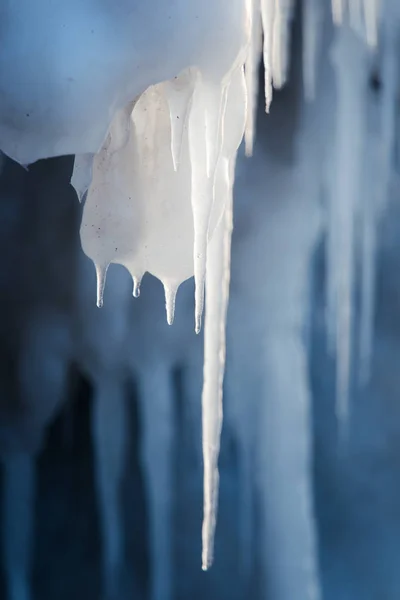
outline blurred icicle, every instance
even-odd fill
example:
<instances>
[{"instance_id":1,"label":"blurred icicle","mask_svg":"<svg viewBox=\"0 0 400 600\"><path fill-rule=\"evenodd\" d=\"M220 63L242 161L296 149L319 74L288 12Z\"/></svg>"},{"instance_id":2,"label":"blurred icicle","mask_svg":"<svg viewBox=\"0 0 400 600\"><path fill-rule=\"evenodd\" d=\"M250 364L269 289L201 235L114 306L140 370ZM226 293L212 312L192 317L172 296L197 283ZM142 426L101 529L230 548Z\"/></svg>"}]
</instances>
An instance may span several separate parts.
<instances>
[{"instance_id":1,"label":"blurred icicle","mask_svg":"<svg viewBox=\"0 0 400 600\"><path fill-rule=\"evenodd\" d=\"M333 188L330 203L331 214L329 224L329 246L331 254L328 265L328 286L333 291L329 299L334 305L327 308L335 317L330 319L335 325L336 354L337 358L336 377L337 414L342 434L346 433L348 421L352 351L352 341L354 306L354 271L355 223L362 192L362 156L365 131L365 101L367 62L367 50L364 44L358 40L354 32L347 25L343 25L335 34L332 56L336 79L337 97L335 155L333 166Z\"/></svg>"}]
</instances>

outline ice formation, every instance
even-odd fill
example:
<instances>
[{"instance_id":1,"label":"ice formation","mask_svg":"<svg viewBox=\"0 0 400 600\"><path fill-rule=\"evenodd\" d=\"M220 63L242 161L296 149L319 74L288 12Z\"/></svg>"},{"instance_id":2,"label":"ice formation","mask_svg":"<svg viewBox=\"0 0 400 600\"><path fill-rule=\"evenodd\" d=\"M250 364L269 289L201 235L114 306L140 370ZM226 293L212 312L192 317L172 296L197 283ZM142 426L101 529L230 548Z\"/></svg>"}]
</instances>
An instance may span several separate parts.
<instances>
[{"instance_id":1,"label":"ice formation","mask_svg":"<svg viewBox=\"0 0 400 600\"><path fill-rule=\"evenodd\" d=\"M168 323L173 321L176 291L183 280L195 275L195 330L200 331L206 286L206 342L203 397L203 442L205 473L205 517L203 531L203 568L211 564L217 497L217 462L222 413L221 392L224 364L224 325L227 297L230 199L236 154L245 130L247 153L251 154L254 138L254 110L257 91L256 76L261 51L264 60L266 110L271 104L273 87L283 86L287 77L291 22L295 4L293 0L177 0L154 0L137 6L127 0L120 3L96 0L72 0L68 3L22 0L1 5L2 52L0 58L0 149L23 165L41 158L65 154L77 154L73 183L81 199L87 192L81 231L83 249L96 263L100 307L109 263L122 263L132 275L136 297L142 276L148 270L164 283ZM344 27L336 31L334 56L338 98L335 170L332 186L330 245L330 317L338 354L338 411L346 418L350 368L354 266L353 256L355 208L361 194L357 188L361 166L359 149L364 131L360 112L367 51L350 28L364 34L371 47L377 44L379 0L332 0L333 20ZM307 41L304 48L305 85L308 96L315 94L315 74L319 48L320 8L315 0L305 0L304 25ZM393 109L389 107L382 126L386 147L390 142ZM371 237L366 226L365 245L370 256ZM365 272L365 289L370 290L371 273ZM386 68L390 69L393 52L389 48ZM371 337L366 326L364 338Z\"/></svg>"},{"instance_id":2,"label":"ice formation","mask_svg":"<svg viewBox=\"0 0 400 600\"><path fill-rule=\"evenodd\" d=\"M337 353L337 376L336 385L338 417L342 425L347 423L351 360L351 348L353 324L353 301L355 272L354 245L357 212L361 196L359 186L361 186L363 137L364 133L363 120L363 111L366 83L366 48L346 24L336 31L332 51L332 58L336 80L336 92L337 98L335 154L333 172L333 195L330 201L331 216L329 223L329 271L330 299L332 303L328 310L333 323L331 333Z\"/></svg>"}]
</instances>

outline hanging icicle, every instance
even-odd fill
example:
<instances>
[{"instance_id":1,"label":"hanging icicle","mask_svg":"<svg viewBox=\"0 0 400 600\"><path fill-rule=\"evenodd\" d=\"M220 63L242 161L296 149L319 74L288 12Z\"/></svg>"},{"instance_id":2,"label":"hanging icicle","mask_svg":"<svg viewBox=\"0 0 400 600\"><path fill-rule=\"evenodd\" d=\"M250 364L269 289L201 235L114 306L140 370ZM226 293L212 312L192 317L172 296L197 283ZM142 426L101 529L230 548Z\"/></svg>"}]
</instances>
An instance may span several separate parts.
<instances>
[{"instance_id":1,"label":"hanging icicle","mask_svg":"<svg viewBox=\"0 0 400 600\"><path fill-rule=\"evenodd\" d=\"M379 55L376 60L375 69L368 93L369 103L368 125L369 141L365 151L366 156L363 180L365 184L362 207L362 247L361 260L362 266L359 353L359 375L361 384L365 384L369 381L372 357L374 329L377 231L381 216L386 207L388 196L394 147L396 102L398 78L398 42L397 38L399 9L392 3L386 2L382 26L382 35L379 46Z\"/></svg>"},{"instance_id":2,"label":"hanging icicle","mask_svg":"<svg viewBox=\"0 0 400 600\"><path fill-rule=\"evenodd\" d=\"M336 393L337 397L337 416L344 435L348 424L354 305L354 271L355 223L362 192L362 156L364 140L365 120L364 107L366 86L367 60L366 48L346 24L336 31L332 55L332 59L336 75L337 101L335 156L332 194L331 199L331 216L329 224L329 247L332 254L329 258L328 284L333 293L330 299L335 304L328 308L334 316L336 349L337 365Z\"/></svg>"},{"instance_id":3,"label":"hanging icicle","mask_svg":"<svg viewBox=\"0 0 400 600\"><path fill-rule=\"evenodd\" d=\"M333 20L336 25L343 25L347 20L352 28L359 34L365 37L368 44L372 47L377 46L378 34L378 30L381 0L332 0L332 10Z\"/></svg>"}]
</instances>

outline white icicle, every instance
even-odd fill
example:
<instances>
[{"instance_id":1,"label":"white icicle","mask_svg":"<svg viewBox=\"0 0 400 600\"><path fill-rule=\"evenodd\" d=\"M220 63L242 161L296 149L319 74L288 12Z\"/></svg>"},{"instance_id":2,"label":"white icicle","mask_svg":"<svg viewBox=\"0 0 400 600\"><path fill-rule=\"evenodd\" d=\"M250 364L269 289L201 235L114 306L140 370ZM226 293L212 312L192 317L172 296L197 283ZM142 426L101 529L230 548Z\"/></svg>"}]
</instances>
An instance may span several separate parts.
<instances>
[{"instance_id":1,"label":"white icicle","mask_svg":"<svg viewBox=\"0 0 400 600\"><path fill-rule=\"evenodd\" d=\"M142 277L133 276L133 292L132 292L134 297L137 298L140 296L141 278Z\"/></svg>"},{"instance_id":2,"label":"white icicle","mask_svg":"<svg viewBox=\"0 0 400 600\"><path fill-rule=\"evenodd\" d=\"M361 283L360 329L359 352L360 350L359 367L360 384L365 384L369 379L372 355L375 302L376 256L376 246L377 242L376 237L376 206L377 198L375 185L367 175L367 180L372 186L372 190L365 190L364 200L362 210L363 224L362 222ZM374 167L367 160L367 165L372 169L372 173L376 173Z\"/></svg>"},{"instance_id":3,"label":"white icicle","mask_svg":"<svg viewBox=\"0 0 400 600\"><path fill-rule=\"evenodd\" d=\"M319 52L320 52L324 12L320 0L305 0L303 3L303 15L302 19L303 31L302 41L303 45L303 77L305 97L309 100L314 100L316 91L316 80Z\"/></svg>"},{"instance_id":4,"label":"white icicle","mask_svg":"<svg viewBox=\"0 0 400 600\"><path fill-rule=\"evenodd\" d=\"M400 7L395 0L385 2L385 8L382 32L383 57L381 65L383 86L382 90L381 115L381 155L383 172L381 173L382 181L382 193L380 196L382 203L380 210L386 209L389 192L389 188L396 132L397 96L398 85L400 80L399 73L399 39L398 35L400 23Z\"/></svg>"},{"instance_id":5,"label":"white icicle","mask_svg":"<svg viewBox=\"0 0 400 600\"><path fill-rule=\"evenodd\" d=\"M341 25L347 21L356 32L364 36L368 44L374 48L377 44L377 36L380 13L380 6L381 0L332 0L332 14L335 25Z\"/></svg>"},{"instance_id":6,"label":"white icicle","mask_svg":"<svg viewBox=\"0 0 400 600\"><path fill-rule=\"evenodd\" d=\"M377 225L379 210L380 194L383 190L382 181L385 175L382 171L381 144L381 123L382 119L380 91L371 89L370 84L365 91L367 97L366 134L368 141L365 145L363 169L362 174L363 188L361 208L361 281L359 340L359 378L361 385L366 384L369 378L372 354L373 328L375 301L375 296Z\"/></svg>"},{"instance_id":7,"label":"white icicle","mask_svg":"<svg viewBox=\"0 0 400 600\"><path fill-rule=\"evenodd\" d=\"M203 545L202 563L203 569L208 569L212 564L214 539L218 498L218 460L222 419L222 386L225 364L225 333L226 315L229 292L230 264L230 245L232 225L232 199L236 153L243 135L246 121L246 89L244 72L241 67L233 74L229 90L226 111L226 128L216 183L216 195L223 197L225 213L219 224L210 245L209 254L207 258L205 346L204 351L204 379L202 396L203 426L204 488L204 514L202 535Z\"/></svg>"},{"instance_id":8,"label":"white icicle","mask_svg":"<svg viewBox=\"0 0 400 600\"><path fill-rule=\"evenodd\" d=\"M247 101L248 107L245 134L245 151L247 156L251 156L253 152L254 141L255 137L256 117L258 98L258 90L259 68L261 58L262 46L262 28L260 7L259 0L252 0L252 32L248 57L245 66L245 70L247 94Z\"/></svg>"},{"instance_id":9,"label":"white icicle","mask_svg":"<svg viewBox=\"0 0 400 600\"><path fill-rule=\"evenodd\" d=\"M264 38L263 47L263 55L265 75L265 87L264 91L265 95L265 105L266 111L268 114L272 100L273 91L272 84L273 39L274 32L275 0L261 0L261 11L263 31Z\"/></svg>"},{"instance_id":10,"label":"white icicle","mask_svg":"<svg viewBox=\"0 0 400 600\"><path fill-rule=\"evenodd\" d=\"M365 27L366 39L369 45L373 47L377 46L378 36L379 12L380 4L382 0L364 0L363 4L364 6L364 13Z\"/></svg>"},{"instance_id":11,"label":"white icicle","mask_svg":"<svg viewBox=\"0 0 400 600\"><path fill-rule=\"evenodd\" d=\"M332 10L333 20L336 26L337 25L341 25L343 21L344 12L345 8L345 4L346 0L332 0Z\"/></svg>"},{"instance_id":12,"label":"white icicle","mask_svg":"<svg viewBox=\"0 0 400 600\"><path fill-rule=\"evenodd\" d=\"M203 544L202 564L203 570L207 570L211 565L213 560L213 548L215 532L219 482L218 461L223 410L222 405L222 390L225 365L225 337L226 317L229 294L230 266L230 250L232 226L232 181L227 180L227 184L230 196L227 202L224 215L210 245L207 266L204 365L204 380L202 396L203 418L204 496L204 515L202 536Z\"/></svg>"},{"instance_id":13,"label":"white icicle","mask_svg":"<svg viewBox=\"0 0 400 600\"><path fill-rule=\"evenodd\" d=\"M398 47L396 34L398 25L396 11L387 3L384 18L381 46L380 76L382 80L382 88L375 91L368 90L368 94L371 98L368 119L369 142L366 148L366 162L364 172L365 191L363 204L362 273L359 350L360 354L360 380L364 385L369 378L372 357L374 328L377 228L381 214L385 210L388 197L394 144L398 61L397 56Z\"/></svg>"},{"instance_id":14,"label":"white icicle","mask_svg":"<svg viewBox=\"0 0 400 600\"><path fill-rule=\"evenodd\" d=\"M286 83L289 65L290 47L290 28L294 13L294 9L295 5L294 0L275 0L275 14L274 25L273 46L272 69L272 75L274 87L279 89Z\"/></svg>"},{"instance_id":15,"label":"white icicle","mask_svg":"<svg viewBox=\"0 0 400 600\"><path fill-rule=\"evenodd\" d=\"M176 295L178 287L176 284L169 282L164 282L165 301L166 307L167 321L169 325L172 325L174 320L175 308Z\"/></svg>"},{"instance_id":16,"label":"white icicle","mask_svg":"<svg viewBox=\"0 0 400 600\"><path fill-rule=\"evenodd\" d=\"M353 327L355 219L358 206L361 199L361 172L364 130L364 99L366 88L366 51L363 43L359 41L354 33L347 25L343 25L336 33L332 58L336 74L337 96L337 132L333 190L331 209L333 213L333 221L329 224L333 238L333 248L335 256L333 271L327 275L333 278L332 288L336 290L335 306L336 316L337 380L336 386L337 402L337 415L344 434L346 430L349 406L352 334Z\"/></svg>"}]
</instances>

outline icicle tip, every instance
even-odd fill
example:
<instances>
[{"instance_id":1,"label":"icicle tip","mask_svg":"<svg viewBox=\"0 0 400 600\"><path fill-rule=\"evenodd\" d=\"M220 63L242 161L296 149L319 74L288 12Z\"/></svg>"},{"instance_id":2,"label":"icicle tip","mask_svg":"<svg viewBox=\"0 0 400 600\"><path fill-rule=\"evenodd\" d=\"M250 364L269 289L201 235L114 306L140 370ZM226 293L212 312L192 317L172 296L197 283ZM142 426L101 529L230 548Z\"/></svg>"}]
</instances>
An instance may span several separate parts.
<instances>
[{"instance_id":1,"label":"icicle tip","mask_svg":"<svg viewBox=\"0 0 400 600\"><path fill-rule=\"evenodd\" d=\"M164 283L165 303L166 309L167 321L168 325L172 325L174 321L175 309L176 296L178 287L174 284Z\"/></svg>"},{"instance_id":2,"label":"icicle tip","mask_svg":"<svg viewBox=\"0 0 400 600\"><path fill-rule=\"evenodd\" d=\"M141 277L133 277L133 290L132 294L134 298L139 298L140 294L141 284Z\"/></svg>"},{"instance_id":3,"label":"icicle tip","mask_svg":"<svg viewBox=\"0 0 400 600\"><path fill-rule=\"evenodd\" d=\"M97 301L96 303L98 308L102 308L103 304L104 288L105 288L106 276L109 265L105 266L106 267L95 264L97 280Z\"/></svg>"}]
</instances>

